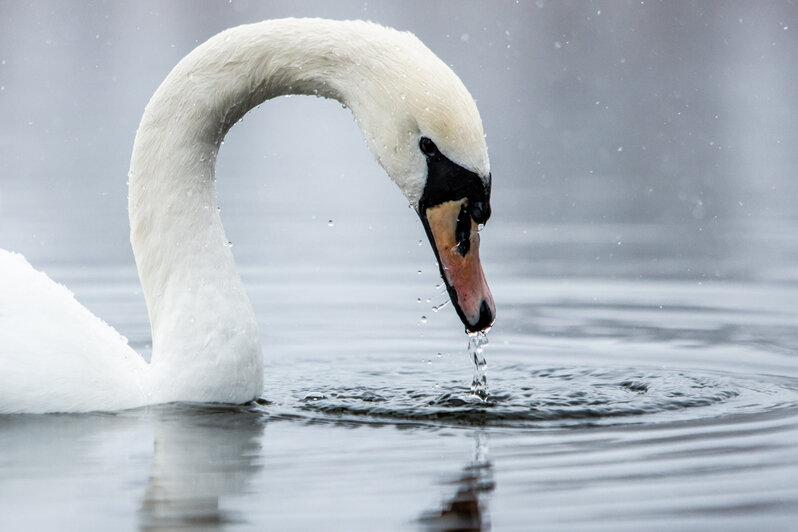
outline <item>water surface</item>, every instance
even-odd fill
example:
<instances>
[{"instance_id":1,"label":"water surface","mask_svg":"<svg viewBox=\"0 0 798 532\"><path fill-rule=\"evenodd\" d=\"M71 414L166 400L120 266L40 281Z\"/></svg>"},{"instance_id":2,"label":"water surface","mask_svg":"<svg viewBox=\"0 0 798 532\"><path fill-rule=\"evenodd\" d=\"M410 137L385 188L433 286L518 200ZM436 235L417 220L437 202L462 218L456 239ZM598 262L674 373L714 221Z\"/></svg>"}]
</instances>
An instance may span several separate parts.
<instances>
[{"instance_id":1,"label":"water surface","mask_svg":"<svg viewBox=\"0 0 798 532\"><path fill-rule=\"evenodd\" d=\"M491 395L484 401L470 393L472 366L455 316L431 312L437 280L418 275L414 258L396 260L392 267L366 275L352 263L336 274L338 282L300 268L244 266L244 276L265 329L266 389L260 402L244 406L167 405L113 414L6 416L0 427L3 519L5 527L95 527L112 521L126 528L160 529L169 527L406 530L600 528L748 528L763 524L789 530L798 516L798 379L796 309L798 290L793 282L732 279L705 281L627 275L643 257L618 262L625 275L555 278L515 273L500 260L523 250L497 222L482 238L492 240L487 267L501 313L485 350ZM58 271L87 303L129 335L130 342L147 356L150 340L132 268L111 264ZM303 228L323 251L347 239L367 238L365 228L337 238L324 219ZM527 241L530 256L551 241ZM700 269L703 258L682 257ZM559 250L579 245L560 242Z\"/></svg>"}]
</instances>

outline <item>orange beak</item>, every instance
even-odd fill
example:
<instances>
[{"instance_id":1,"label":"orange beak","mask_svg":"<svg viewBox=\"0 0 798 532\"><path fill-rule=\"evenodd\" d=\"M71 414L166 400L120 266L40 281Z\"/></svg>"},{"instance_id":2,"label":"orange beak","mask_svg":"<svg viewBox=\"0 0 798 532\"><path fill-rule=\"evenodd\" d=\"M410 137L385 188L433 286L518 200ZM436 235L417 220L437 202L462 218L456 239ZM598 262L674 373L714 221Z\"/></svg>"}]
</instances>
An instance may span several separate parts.
<instances>
[{"instance_id":1,"label":"orange beak","mask_svg":"<svg viewBox=\"0 0 798 532\"><path fill-rule=\"evenodd\" d=\"M486 281L479 257L479 245L480 239L477 223L471 218L468 198L449 201L425 209L420 216L439 263L441 273L454 307L468 332L477 332L489 328L494 322L496 313L493 299Z\"/></svg>"}]
</instances>

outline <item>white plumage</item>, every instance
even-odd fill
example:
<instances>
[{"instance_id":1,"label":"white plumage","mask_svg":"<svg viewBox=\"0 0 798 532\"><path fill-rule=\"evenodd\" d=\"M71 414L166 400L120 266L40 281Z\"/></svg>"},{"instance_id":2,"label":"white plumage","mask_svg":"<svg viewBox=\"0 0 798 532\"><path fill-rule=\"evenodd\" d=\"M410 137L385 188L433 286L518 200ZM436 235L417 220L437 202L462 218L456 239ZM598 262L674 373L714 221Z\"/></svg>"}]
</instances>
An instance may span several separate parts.
<instances>
[{"instance_id":1,"label":"white plumage","mask_svg":"<svg viewBox=\"0 0 798 532\"><path fill-rule=\"evenodd\" d=\"M254 399L262 392L263 364L256 319L235 267L216 206L214 170L217 151L228 129L251 108L267 99L284 94L312 94L337 99L350 108L376 158L414 206L421 196L426 176L426 162L417 147L420 136L430 137L456 162L487 180L489 165L480 116L471 96L454 73L413 35L366 22L311 19L283 19L236 27L218 34L191 52L172 70L148 103L135 140L129 177L129 205L131 240L152 326L153 351L151 364L144 362L117 332L81 306L67 289L34 270L20 255L0 250L0 412L71 412L120 409L171 401L225 402L240 403Z\"/></svg>"}]
</instances>

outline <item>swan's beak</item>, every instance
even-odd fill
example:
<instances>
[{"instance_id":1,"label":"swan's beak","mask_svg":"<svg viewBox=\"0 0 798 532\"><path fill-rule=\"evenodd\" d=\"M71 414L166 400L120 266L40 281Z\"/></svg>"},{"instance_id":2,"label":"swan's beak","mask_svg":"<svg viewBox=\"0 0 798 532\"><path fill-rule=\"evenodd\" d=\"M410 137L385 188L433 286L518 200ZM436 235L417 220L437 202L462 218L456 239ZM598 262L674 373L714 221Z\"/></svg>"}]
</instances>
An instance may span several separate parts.
<instances>
[{"instance_id":1,"label":"swan's beak","mask_svg":"<svg viewBox=\"0 0 798 532\"><path fill-rule=\"evenodd\" d=\"M467 198L461 200L447 201L419 212L423 224L438 259L441 273L452 302L467 331L474 332L485 330L493 324L496 314L494 302L486 281L479 257L479 246L480 238L477 224L472 218L471 210L480 206L470 206Z\"/></svg>"}]
</instances>

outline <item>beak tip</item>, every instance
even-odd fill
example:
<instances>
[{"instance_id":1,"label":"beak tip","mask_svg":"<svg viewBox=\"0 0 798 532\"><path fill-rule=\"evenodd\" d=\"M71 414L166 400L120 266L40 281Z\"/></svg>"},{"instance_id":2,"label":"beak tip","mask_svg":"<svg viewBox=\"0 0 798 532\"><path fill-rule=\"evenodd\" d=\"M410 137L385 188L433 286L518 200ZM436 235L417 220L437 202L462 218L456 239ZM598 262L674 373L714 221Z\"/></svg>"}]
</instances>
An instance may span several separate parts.
<instances>
[{"instance_id":1,"label":"beak tip","mask_svg":"<svg viewBox=\"0 0 798 532\"><path fill-rule=\"evenodd\" d=\"M483 331L491 327L495 320L496 311L491 301L490 303L486 300L482 300L480 307L479 319L473 324L470 323L466 324L466 328L467 332L472 333Z\"/></svg>"}]
</instances>

